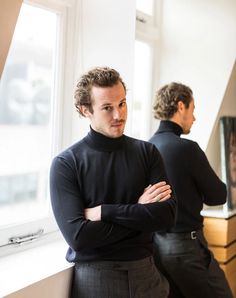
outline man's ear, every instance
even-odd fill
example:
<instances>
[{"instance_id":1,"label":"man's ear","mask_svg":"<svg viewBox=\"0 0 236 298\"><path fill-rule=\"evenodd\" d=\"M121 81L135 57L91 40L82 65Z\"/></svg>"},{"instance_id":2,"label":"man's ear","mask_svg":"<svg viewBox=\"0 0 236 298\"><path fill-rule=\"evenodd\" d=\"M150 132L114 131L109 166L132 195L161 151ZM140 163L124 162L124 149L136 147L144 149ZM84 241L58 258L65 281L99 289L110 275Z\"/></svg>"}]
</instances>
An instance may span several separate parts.
<instances>
[{"instance_id":1,"label":"man's ear","mask_svg":"<svg viewBox=\"0 0 236 298\"><path fill-rule=\"evenodd\" d=\"M88 108L87 106L83 105L81 106L80 107L80 111L83 115L85 117L89 118L91 114L91 113Z\"/></svg>"},{"instance_id":2,"label":"man's ear","mask_svg":"<svg viewBox=\"0 0 236 298\"><path fill-rule=\"evenodd\" d=\"M179 101L178 104L178 111L181 112L185 109L185 106L183 102L181 101Z\"/></svg>"}]
</instances>

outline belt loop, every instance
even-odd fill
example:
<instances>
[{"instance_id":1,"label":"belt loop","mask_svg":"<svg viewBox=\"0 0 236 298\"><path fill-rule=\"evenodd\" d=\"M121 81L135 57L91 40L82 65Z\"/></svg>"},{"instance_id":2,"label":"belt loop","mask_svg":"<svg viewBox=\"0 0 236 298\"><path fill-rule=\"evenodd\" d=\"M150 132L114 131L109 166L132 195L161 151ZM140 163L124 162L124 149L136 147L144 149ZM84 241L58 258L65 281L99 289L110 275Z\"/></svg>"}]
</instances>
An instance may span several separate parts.
<instances>
[{"instance_id":1,"label":"belt loop","mask_svg":"<svg viewBox=\"0 0 236 298\"><path fill-rule=\"evenodd\" d=\"M192 240L197 239L196 231L192 231L191 234L191 238Z\"/></svg>"}]
</instances>

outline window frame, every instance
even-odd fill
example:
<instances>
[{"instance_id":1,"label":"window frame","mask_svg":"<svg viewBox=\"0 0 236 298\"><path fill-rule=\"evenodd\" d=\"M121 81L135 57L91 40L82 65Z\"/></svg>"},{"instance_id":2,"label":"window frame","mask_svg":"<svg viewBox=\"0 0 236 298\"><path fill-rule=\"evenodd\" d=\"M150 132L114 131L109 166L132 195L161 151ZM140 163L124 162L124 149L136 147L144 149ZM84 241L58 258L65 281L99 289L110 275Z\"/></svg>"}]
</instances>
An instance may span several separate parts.
<instances>
[{"instance_id":1,"label":"window frame","mask_svg":"<svg viewBox=\"0 0 236 298\"><path fill-rule=\"evenodd\" d=\"M52 140L51 157L55 156L60 151L71 143L72 135L72 123L73 119L72 114L72 105L68 104L68 98L73 99L73 91L76 66L74 62L76 45L78 29L77 21L75 17L78 5L75 0L23 0L23 3L31 5L57 13L60 17L60 21L58 31L55 64L57 66L55 70L55 78L54 83L56 87L54 91L52 107L53 114L52 121ZM26 249L59 237L59 231L51 210L48 215L22 224L16 224L4 227L0 227L0 256L21 251L21 250ZM23 236L29 236L29 240L20 244L12 244L8 242L11 237L21 237ZM37 233L42 229L44 233ZM47 203L50 209L50 202Z\"/></svg>"},{"instance_id":2,"label":"window frame","mask_svg":"<svg viewBox=\"0 0 236 298\"><path fill-rule=\"evenodd\" d=\"M152 67L150 75L151 78L149 94L149 98L147 98L146 106L148 106L144 112L144 118L141 122L146 123L145 133L140 137L145 140L149 139L149 138L153 131L153 120L152 109L153 95L155 91L156 86L159 79L159 72L158 68L160 56L159 58L160 37L161 39L160 32L161 32L160 28L161 24L162 0L154 0L153 3L153 15L149 15L137 9L136 10L136 23L135 40L137 40L146 43L150 46L152 53L151 63Z\"/></svg>"}]
</instances>

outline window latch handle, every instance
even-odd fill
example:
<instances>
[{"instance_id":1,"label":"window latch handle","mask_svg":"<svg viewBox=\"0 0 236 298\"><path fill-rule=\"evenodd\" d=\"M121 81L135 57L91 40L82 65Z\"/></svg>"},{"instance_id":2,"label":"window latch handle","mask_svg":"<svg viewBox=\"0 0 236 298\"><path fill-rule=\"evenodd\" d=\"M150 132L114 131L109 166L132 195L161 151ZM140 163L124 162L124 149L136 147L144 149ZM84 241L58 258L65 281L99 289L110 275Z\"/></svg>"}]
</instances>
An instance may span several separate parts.
<instances>
[{"instance_id":1,"label":"window latch handle","mask_svg":"<svg viewBox=\"0 0 236 298\"><path fill-rule=\"evenodd\" d=\"M39 229L36 233L34 233L26 235L13 237L9 238L9 244L21 244L23 243L32 241L38 239L41 235L42 237L42 235L44 231L43 229Z\"/></svg>"},{"instance_id":2,"label":"window latch handle","mask_svg":"<svg viewBox=\"0 0 236 298\"><path fill-rule=\"evenodd\" d=\"M145 23L144 24L147 22L145 18L138 16L136 16L136 20L141 23Z\"/></svg>"}]
</instances>

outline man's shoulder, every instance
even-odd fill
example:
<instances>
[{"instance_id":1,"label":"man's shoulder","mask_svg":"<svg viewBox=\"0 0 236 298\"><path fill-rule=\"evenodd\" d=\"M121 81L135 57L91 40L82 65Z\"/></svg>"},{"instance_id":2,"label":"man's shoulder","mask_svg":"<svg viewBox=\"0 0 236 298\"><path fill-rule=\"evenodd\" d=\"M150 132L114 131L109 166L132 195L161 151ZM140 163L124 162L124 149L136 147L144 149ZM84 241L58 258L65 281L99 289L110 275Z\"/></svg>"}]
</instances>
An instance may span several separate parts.
<instances>
[{"instance_id":1,"label":"man's shoulder","mask_svg":"<svg viewBox=\"0 0 236 298\"><path fill-rule=\"evenodd\" d=\"M138 139L131 137L127 137L126 135L126 140L127 152L129 152L138 156L142 156L146 158L151 159L154 157L155 157L159 158L160 154L159 150L158 149L155 145L148 141Z\"/></svg>"},{"instance_id":2,"label":"man's shoulder","mask_svg":"<svg viewBox=\"0 0 236 298\"><path fill-rule=\"evenodd\" d=\"M184 146L194 149L198 149L200 148L197 142L193 140L182 137L180 139L180 143Z\"/></svg>"},{"instance_id":3,"label":"man's shoulder","mask_svg":"<svg viewBox=\"0 0 236 298\"><path fill-rule=\"evenodd\" d=\"M54 157L54 160L65 160L69 161L74 159L74 158L79 152L83 151L86 146L84 139L82 139L71 145L65 149L63 150Z\"/></svg>"},{"instance_id":4,"label":"man's shoulder","mask_svg":"<svg viewBox=\"0 0 236 298\"><path fill-rule=\"evenodd\" d=\"M162 154L171 153L175 152L175 154L181 154L179 153L186 155L191 154L191 157L194 153L195 154L201 150L197 142L194 141L186 138L175 135L165 135L165 136L161 133L157 133L151 138L150 138L149 142L153 143L161 152Z\"/></svg>"},{"instance_id":5,"label":"man's shoulder","mask_svg":"<svg viewBox=\"0 0 236 298\"><path fill-rule=\"evenodd\" d=\"M150 148L155 148L155 146L151 143L148 141L143 140L135 138L129 136L125 136L126 140L126 142L129 146L129 144L132 145L133 145L137 148L148 148L152 149Z\"/></svg>"},{"instance_id":6,"label":"man's shoulder","mask_svg":"<svg viewBox=\"0 0 236 298\"><path fill-rule=\"evenodd\" d=\"M182 151L188 153L186 152L191 152L193 154L201 150L200 147L196 141L182 137L181 137L178 139L179 140L172 143L170 140L169 145L169 146L177 149L177 148ZM168 141L167 144L168 146Z\"/></svg>"},{"instance_id":7,"label":"man's shoulder","mask_svg":"<svg viewBox=\"0 0 236 298\"><path fill-rule=\"evenodd\" d=\"M168 135L164 137L161 133L156 133L158 134L154 135L153 139L155 139L155 135L156 136L156 140L161 142L163 141L170 144L178 146L183 146L191 148L195 148L199 147L198 143L196 141L189 139L188 139L184 137L173 134L168 134ZM152 140L151 138L150 140Z\"/></svg>"}]
</instances>

